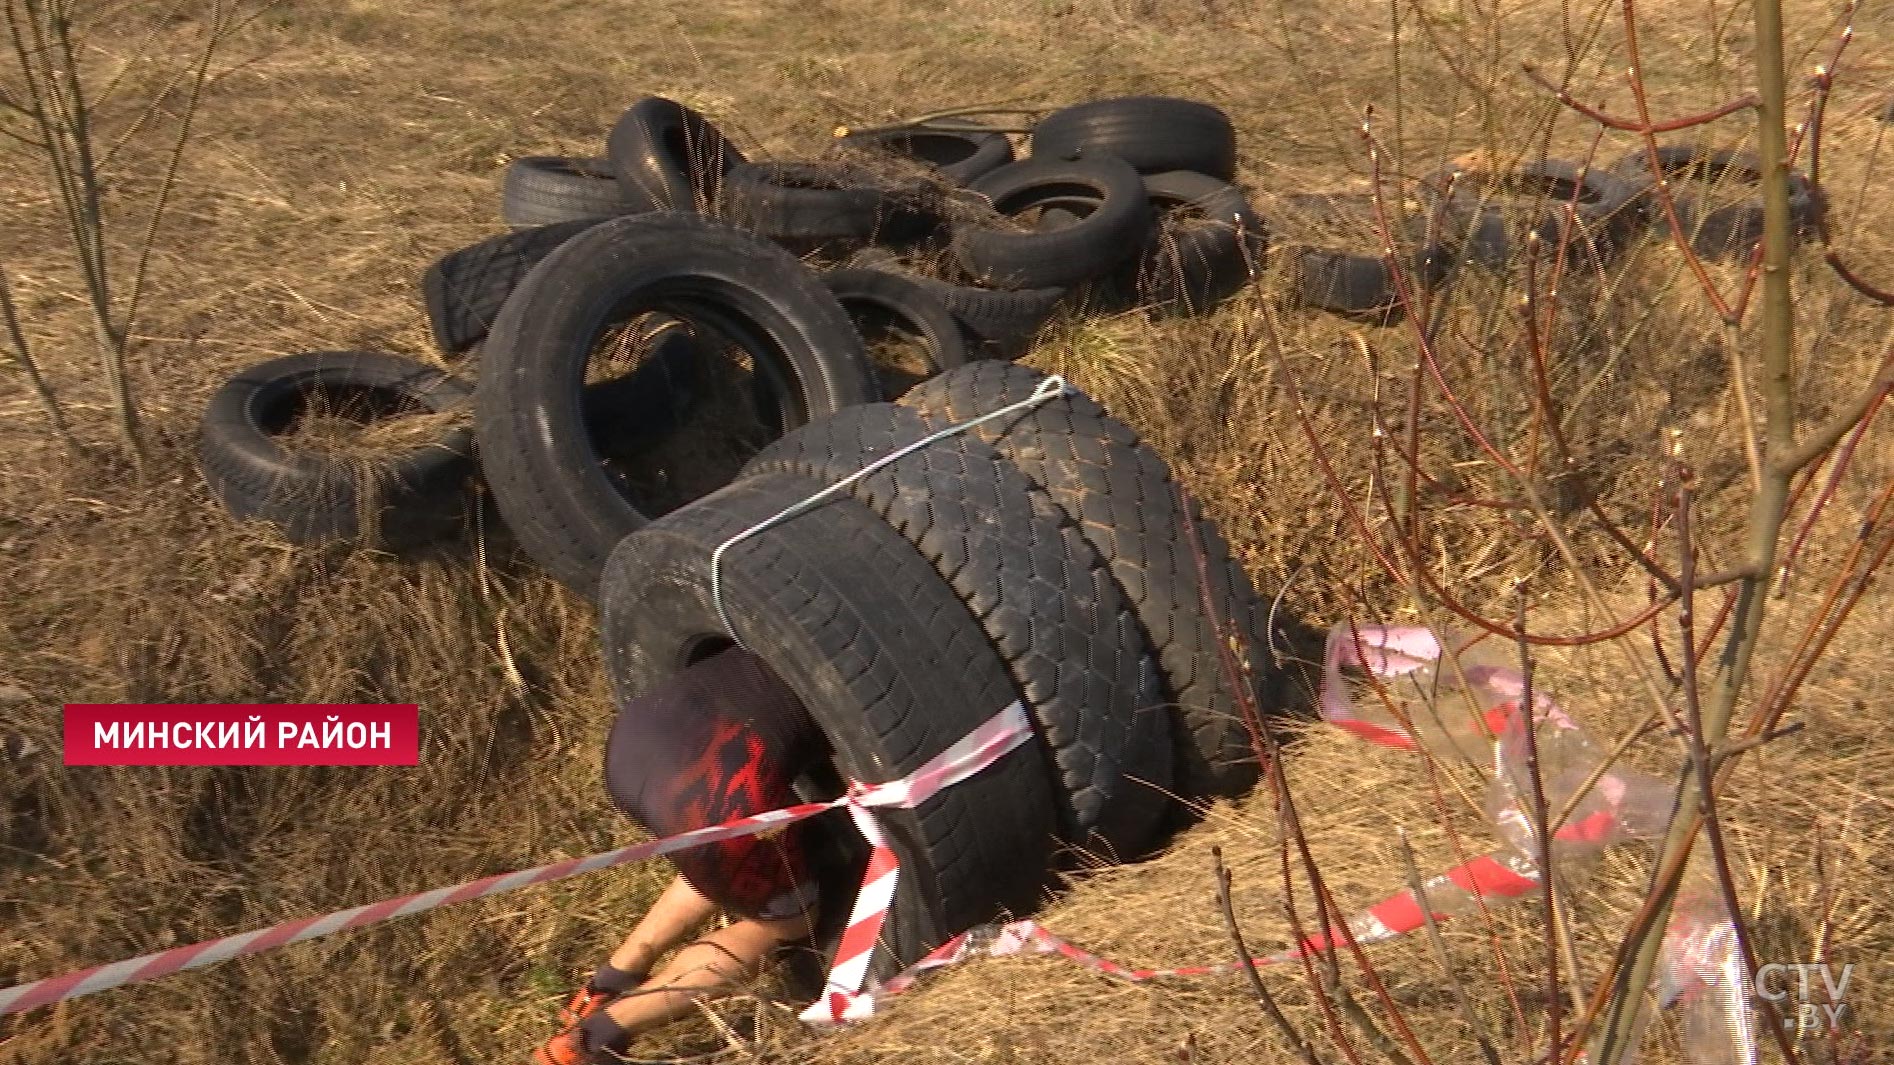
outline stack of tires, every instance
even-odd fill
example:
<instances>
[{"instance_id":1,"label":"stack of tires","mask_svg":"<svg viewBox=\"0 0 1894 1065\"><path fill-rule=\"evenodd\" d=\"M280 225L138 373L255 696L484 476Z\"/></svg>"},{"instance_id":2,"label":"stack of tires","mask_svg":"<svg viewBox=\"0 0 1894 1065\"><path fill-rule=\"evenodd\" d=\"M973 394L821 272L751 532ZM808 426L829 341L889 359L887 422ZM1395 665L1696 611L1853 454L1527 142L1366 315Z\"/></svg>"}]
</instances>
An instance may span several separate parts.
<instances>
[{"instance_id":1,"label":"stack of tires","mask_svg":"<svg viewBox=\"0 0 1894 1065\"><path fill-rule=\"evenodd\" d=\"M807 705L831 743L833 762L806 780L810 798L834 796L844 781L882 782L907 775L1002 709L1018 701L1035 722L1035 740L915 809L878 813L902 866L899 890L873 966L883 976L910 964L952 934L1005 910L1032 910L1056 869L1080 852L1124 860L1147 853L1181 822L1182 800L1242 795L1258 778L1248 716L1277 710L1261 601L1215 527L1199 513L1157 454L1087 396L1071 391L1031 403L1047 378L1020 364L984 360L935 376L894 402L857 405L794 430L759 453L732 484L655 520L617 542L604 566L598 601L612 689L623 699L735 641L760 657ZM855 893L864 856L847 820L836 820L830 843L846 861L828 862L831 931ZM868 465L954 426L964 426L851 481ZM847 489L799 509L830 485Z\"/></svg>"},{"instance_id":2,"label":"stack of tires","mask_svg":"<svg viewBox=\"0 0 1894 1065\"><path fill-rule=\"evenodd\" d=\"M298 543L344 540L390 550L429 542L468 518L477 473L508 529L537 562L589 598L609 549L661 507L636 502L622 469L691 417L712 355L729 354L755 379L747 406L754 445L853 404L892 399L936 373L980 360L1017 358L1057 309L1144 304L1156 313L1198 313L1249 282L1265 250L1264 226L1231 183L1237 145L1229 118L1209 104L1161 97L1128 97L1084 103L1050 114L1033 129L1033 156L1020 160L1004 132L965 124L849 134L806 162L752 162L703 116L672 100L648 96L623 112L598 157L524 156L506 169L500 207L509 231L442 256L422 276L430 328L444 359L467 358L479 385L413 360L376 352L316 352L258 365L232 378L212 400L201 435L201 462L212 488L236 517L267 519ZM472 428L455 424L399 453L344 459L298 450L290 434L313 403L348 399L362 422L413 412L472 411ZM920 367L894 367L869 355L890 335L918 340ZM601 348L639 349L601 373Z\"/></svg>"},{"instance_id":3,"label":"stack of tires","mask_svg":"<svg viewBox=\"0 0 1894 1065\"><path fill-rule=\"evenodd\" d=\"M506 168L499 212L510 230L440 257L421 279L429 324L443 359L465 358L457 373L381 352L317 352L271 361L236 374L212 400L202 425L201 462L211 487L234 516L267 520L296 542L348 541L391 550L428 543L466 524L483 479L506 525L534 559L589 598L609 550L652 515L728 481L742 460L703 464L690 485L653 500L635 484L653 449L694 419L733 422L747 450L853 404L891 400L943 370L1021 355L1054 313L1203 313L1256 279L1272 238L1235 178L1238 142L1227 114L1204 102L1158 96L1113 97L1054 110L1032 126L1025 158L1003 131L959 121L849 133L803 161L752 161L705 117L670 99L643 97L619 116L596 157L526 156ZM1420 182L1417 215L1384 221L1389 205L1362 194L1307 193L1280 198L1280 216L1396 226L1394 241L1292 241L1287 249L1291 302L1385 325L1463 264L1509 269L1529 244L1568 241L1565 261L1594 271L1663 211L1653 175L1669 179L1671 209L1702 256L1746 257L1760 230L1760 202L1710 194L1760 180L1752 157L1665 145L1652 161L1639 151L1606 172L1552 160L1504 174L1461 164ZM413 413L472 415L399 449L342 458L296 447L291 433L315 402L342 400L365 422ZM714 389L707 366L733 360L754 380L738 410L703 402ZM1794 185L1798 229L1812 229L1816 206L1800 178ZM909 338L919 355L898 366L880 354L889 338Z\"/></svg>"}]
</instances>

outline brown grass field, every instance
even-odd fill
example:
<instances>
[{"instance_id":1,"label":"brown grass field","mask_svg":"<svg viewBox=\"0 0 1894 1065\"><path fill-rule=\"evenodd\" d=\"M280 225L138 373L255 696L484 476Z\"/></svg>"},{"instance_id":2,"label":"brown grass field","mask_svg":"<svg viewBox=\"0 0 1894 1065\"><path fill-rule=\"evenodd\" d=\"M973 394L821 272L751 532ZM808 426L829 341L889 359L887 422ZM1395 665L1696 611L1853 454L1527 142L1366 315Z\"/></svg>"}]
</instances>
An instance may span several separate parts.
<instances>
[{"instance_id":1,"label":"brown grass field","mask_svg":"<svg viewBox=\"0 0 1894 1065\"><path fill-rule=\"evenodd\" d=\"M1105 0L545 3L325 0L272 7L219 52L157 243L131 363L153 457L142 474L115 456L107 396L68 248L37 156L0 140L0 253L27 333L89 452L62 450L11 362L0 376L0 985L623 844L636 834L606 803L598 768L610 711L591 611L489 534L413 558L299 548L227 518L205 488L193 450L203 403L230 372L294 351L375 347L435 362L416 281L436 256L497 231L500 170L520 154L596 154L616 113L641 94L666 94L704 111L754 157L814 157L834 129L963 105L1043 107L1129 91L1199 97L1226 108L1240 129L1241 176L1268 220L1277 195L1365 187L1364 108L1405 176L1474 150L1500 160L1590 153L1598 130L1519 76L1522 59L1558 75L1593 17L1603 28L1573 69L1580 96L1628 113L1619 9L1553 2ZM1026 361L1067 375L1147 436L1218 519L1258 584L1298 626L1439 617L1384 572L1346 515L1352 505L1382 534L1391 520L1372 494L1375 412L1402 433L1415 335L1286 306L1279 254L1251 290L1202 318L1151 323L1141 314L1055 321ZM523 1063L571 985L631 922L669 871L658 864L565 881L0 1019L0 1063ZM1873 588L1802 689L1789 718L1805 727L1744 758L1728 786L1723 816L1762 961L1854 964L1839 1061L1894 1061L1894 754L1885 737L1892 612L1885 584ZM1122 985L1054 958L980 960L932 978L870 1022L826 1036L801 1028L765 985L643 1045L644 1057L816 1062L1293 1061L1240 977ZM1741 550L1749 480L1731 355L1755 351L1754 320L1726 335L1668 240L1656 236L1606 276L1565 283L1548 371L1585 479L1614 518L1642 535L1673 436L1696 477L1702 566L1727 566ZM1038 916L1055 931L1128 964L1162 966L1229 959L1209 855L1222 848L1245 936L1259 950L1288 943L1276 812L1263 794L1217 807L1153 861L1085 871ZM419 702L424 719L420 765L412 769L66 769L59 763L61 702ZM1367 906L1402 886L1401 828L1426 873L1454 864L1447 825L1477 854L1493 845L1474 772L1454 766L1438 807L1419 759L1299 723L1283 766L1328 885L1345 909ZM1645 606L1645 579L1579 510L1558 510L1581 568L1480 509L1435 504L1427 516L1425 565L1473 607L1509 619L1524 578L1534 632L1589 632ZM1449 988L1460 980L1508 1064L1543 1044L1545 927L1535 902L1446 926L1447 969L1420 936L1367 951L1432 1061L1479 1061ZM1879 3L1861 12L1825 125L1824 166L1837 238L1863 275L1894 285L1894 147L1876 116L1894 79L1894 17ZM1533 445L1531 383L1518 343L1519 277L1471 273L1452 295L1446 372L1480 424L1516 456ZM1639 11L1655 113L1699 112L1751 85L1749 5L1679 0ZM1809 422L1837 408L1867 380L1894 323L1803 250L1796 256L1797 400ZM1775 677L1894 471L1886 415L1864 439L1785 591L1771 601L1756 686ZM117 4L83 32L88 71L125 80L98 112L102 132L122 131L200 28L188 3L172 18ZM1602 736L1622 736L1648 707L1632 671L1656 663L1649 628L1620 641L1539 654L1537 681ZM1643 891L1651 848L1633 844L1565 887L1578 993L1590 994ZM165 137L141 130L110 163L116 245L133 249L164 171ZM1422 412L1422 462L1475 495L1516 496L1431 394ZM1793 0L1788 21L1794 120L1807 104L1800 82L1834 39L1838 5ZM1323 1062L1342 1061L1301 972L1262 975ZM1630 748L1639 766L1674 774L1679 748L1661 730ZM1689 1061L1668 1018L1653 1026L1643 1061ZM1286 649L1300 707L1310 702L1307 642ZM1753 147L1753 120L1720 120L1704 137ZM1382 1028L1388 1019L1349 962L1346 984ZM1344 1021L1361 1061L1394 1061ZM1635 145L1614 131L1595 150L1607 162ZM1524 1028L1494 970L1503 949ZM1676 558L1674 529L1653 550Z\"/></svg>"}]
</instances>

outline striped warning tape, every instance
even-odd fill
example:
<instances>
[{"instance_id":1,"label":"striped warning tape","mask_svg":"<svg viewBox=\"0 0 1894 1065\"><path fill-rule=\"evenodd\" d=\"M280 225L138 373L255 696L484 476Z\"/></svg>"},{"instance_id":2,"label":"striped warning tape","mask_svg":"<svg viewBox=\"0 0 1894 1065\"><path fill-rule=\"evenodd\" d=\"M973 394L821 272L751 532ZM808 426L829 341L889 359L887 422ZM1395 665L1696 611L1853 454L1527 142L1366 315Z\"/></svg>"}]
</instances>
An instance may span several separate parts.
<instances>
[{"instance_id":1,"label":"striped warning tape","mask_svg":"<svg viewBox=\"0 0 1894 1065\"><path fill-rule=\"evenodd\" d=\"M906 991L923 974L970 958L1053 953L1106 975L1135 982L1236 972L1242 961L1161 969L1128 967L1076 946L1029 920L962 931L905 971L878 987L866 979L870 962L898 882L899 864L870 811L878 807L912 807L989 766L1033 735L1024 707L1016 701L905 779L874 785L852 784L842 798L761 813L715 826L598 855L542 866L144 956L0 990L0 1016L352 928L779 827L841 806L872 847L867 870L821 996L800 1015L805 1022L830 1026L871 1016L882 999ZM1476 900L1514 900L1537 890L1541 872L1516 846L1476 858L1424 882L1419 895L1403 889L1348 921L1349 936L1362 945L1393 939L1423 927L1429 917L1446 920ZM1621 771L1605 774L1596 807L1584 808L1556 836L1593 851L1644 828L1648 784ZM1331 722L1385 746L1406 746L1406 731L1361 719L1336 692L1339 631L1332 636L1322 710ZM1277 964L1330 948L1340 937L1327 930L1286 951L1250 960L1258 966ZM1493 722L1503 729L1528 721L1515 700L1495 699ZM1559 712L1554 735L1586 754L1582 731ZM1406 653L1412 663L1428 663L1441 653L1428 632L1423 647ZM1390 646L1413 630L1377 626L1367 631ZM1396 671L1364 657L1358 663L1384 675ZM1506 735L1497 741L1502 772L1506 767Z\"/></svg>"},{"instance_id":2,"label":"striped warning tape","mask_svg":"<svg viewBox=\"0 0 1894 1065\"><path fill-rule=\"evenodd\" d=\"M1523 729L1541 729L1540 756L1561 773L1548 774L1548 791L1573 800L1571 816L1553 832L1565 861L1583 859L1624 838L1649 833L1664 809L1662 783L1621 767L1601 775L1591 796L1578 792L1577 782L1587 778L1599 752L1575 721L1544 695L1534 696L1534 714L1523 712L1525 681L1514 671L1465 653L1472 641L1453 642L1424 627L1341 624L1331 630L1319 703L1324 718L1342 730L1379 745L1412 750L1419 742L1399 715L1354 704L1342 679L1345 668L1358 669L1382 679L1423 676L1449 656L1462 659L1463 671L1479 700L1446 732L1478 737L1494 751L1497 798L1495 822L1512 845L1466 862L1423 883L1419 894L1403 889L1355 916L1346 925L1350 938L1363 945L1390 940L1423 928L1429 918L1444 921L1488 901L1504 903L1538 891L1542 875L1527 845L1532 825L1519 810L1515 782L1523 759ZM875 997L902 993L923 973L971 958L1033 953L1056 954L1112 977L1134 981L1236 972L1241 961L1166 969L1130 968L1075 946L1029 920L961 933L879 989L850 1001L840 1020L872 1014ZM1341 939L1339 929L1328 929L1281 953L1250 959L1257 966L1277 964L1330 948Z\"/></svg>"},{"instance_id":3,"label":"striped warning tape","mask_svg":"<svg viewBox=\"0 0 1894 1065\"><path fill-rule=\"evenodd\" d=\"M1167 968L1140 968L1127 966L1077 946L1029 919L997 925L984 925L959 934L881 987L847 998L847 1009L835 1019L847 1022L871 1015L879 1000L906 992L924 973L974 958L1053 953L1107 976L1133 982L1230 974L1240 971L1244 962L1235 961ZM1494 900L1515 899L1537 889L1537 870L1513 855L1486 855L1472 860L1422 885L1429 900L1453 888ZM1348 923L1350 935L1362 946L1397 938L1425 926L1419 898L1404 890L1368 909ZM1292 961L1304 954L1322 951L1339 938L1317 933L1292 949L1249 959L1257 968ZM1446 920L1451 914L1436 910L1432 915L1435 920Z\"/></svg>"},{"instance_id":4,"label":"striped warning tape","mask_svg":"<svg viewBox=\"0 0 1894 1065\"><path fill-rule=\"evenodd\" d=\"M1033 735L1022 703L1017 701L905 780L868 788L851 784L847 807L856 826L872 847L863 884L838 947L822 995L801 1014L801 1019L811 1024L838 1024L873 1011L874 989L865 987L868 968L898 880L898 862L868 808L875 806L916 806L942 788L973 775Z\"/></svg>"},{"instance_id":5,"label":"striped warning tape","mask_svg":"<svg viewBox=\"0 0 1894 1065\"><path fill-rule=\"evenodd\" d=\"M721 841L761 833L841 807L847 808L874 848L865 884L828 982L831 993L847 998L861 989L878 932L891 901L898 865L869 810L876 808L904 808L919 805L941 790L982 771L1034 735L1023 706L1017 700L904 779L873 785L852 784L844 796L830 801L806 803L595 855L492 876L451 887L442 888L101 965L0 990L0 1016L188 970L359 927Z\"/></svg>"}]
</instances>

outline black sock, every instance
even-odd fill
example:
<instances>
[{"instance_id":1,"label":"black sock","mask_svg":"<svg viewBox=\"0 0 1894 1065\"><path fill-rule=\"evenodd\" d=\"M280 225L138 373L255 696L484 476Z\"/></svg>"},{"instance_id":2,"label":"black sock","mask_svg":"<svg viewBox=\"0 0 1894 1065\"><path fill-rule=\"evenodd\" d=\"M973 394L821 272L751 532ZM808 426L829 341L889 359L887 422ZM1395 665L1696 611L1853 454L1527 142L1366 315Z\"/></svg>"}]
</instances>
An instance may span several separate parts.
<instances>
[{"instance_id":1,"label":"black sock","mask_svg":"<svg viewBox=\"0 0 1894 1065\"><path fill-rule=\"evenodd\" d=\"M608 961L598 967L587 986L596 990L615 994L632 990L644 982L648 974L638 971L619 970Z\"/></svg>"},{"instance_id":2,"label":"black sock","mask_svg":"<svg viewBox=\"0 0 1894 1065\"><path fill-rule=\"evenodd\" d=\"M629 1044L629 1033L604 1010L600 1010L580 1022L579 1027L585 1036L585 1043L588 1051L607 1050L621 1054Z\"/></svg>"}]
</instances>

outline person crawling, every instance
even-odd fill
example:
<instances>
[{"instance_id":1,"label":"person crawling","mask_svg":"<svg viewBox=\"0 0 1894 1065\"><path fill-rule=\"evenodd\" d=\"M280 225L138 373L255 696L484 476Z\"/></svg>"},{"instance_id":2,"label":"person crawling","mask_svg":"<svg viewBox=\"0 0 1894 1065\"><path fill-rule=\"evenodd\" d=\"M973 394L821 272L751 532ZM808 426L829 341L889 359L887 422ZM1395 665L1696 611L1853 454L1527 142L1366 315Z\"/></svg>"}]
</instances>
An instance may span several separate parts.
<instances>
[{"instance_id":1,"label":"person crawling","mask_svg":"<svg viewBox=\"0 0 1894 1065\"><path fill-rule=\"evenodd\" d=\"M635 1036L665 1025L754 975L772 951L810 937L819 907L809 850L808 820L772 832L695 847L672 856L679 874L630 933L560 1012L561 1030L533 1053L534 1065L606 1065L617 1060ZM796 696L755 655L734 646L689 666L619 707L606 742L604 780L612 802L658 838L796 804L791 782L826 751L826 740ZM694 931L720 911L731 919L725 926L685 943ZM659 970L652 966L677 947Z\"/></svg>"}]
</instances>

